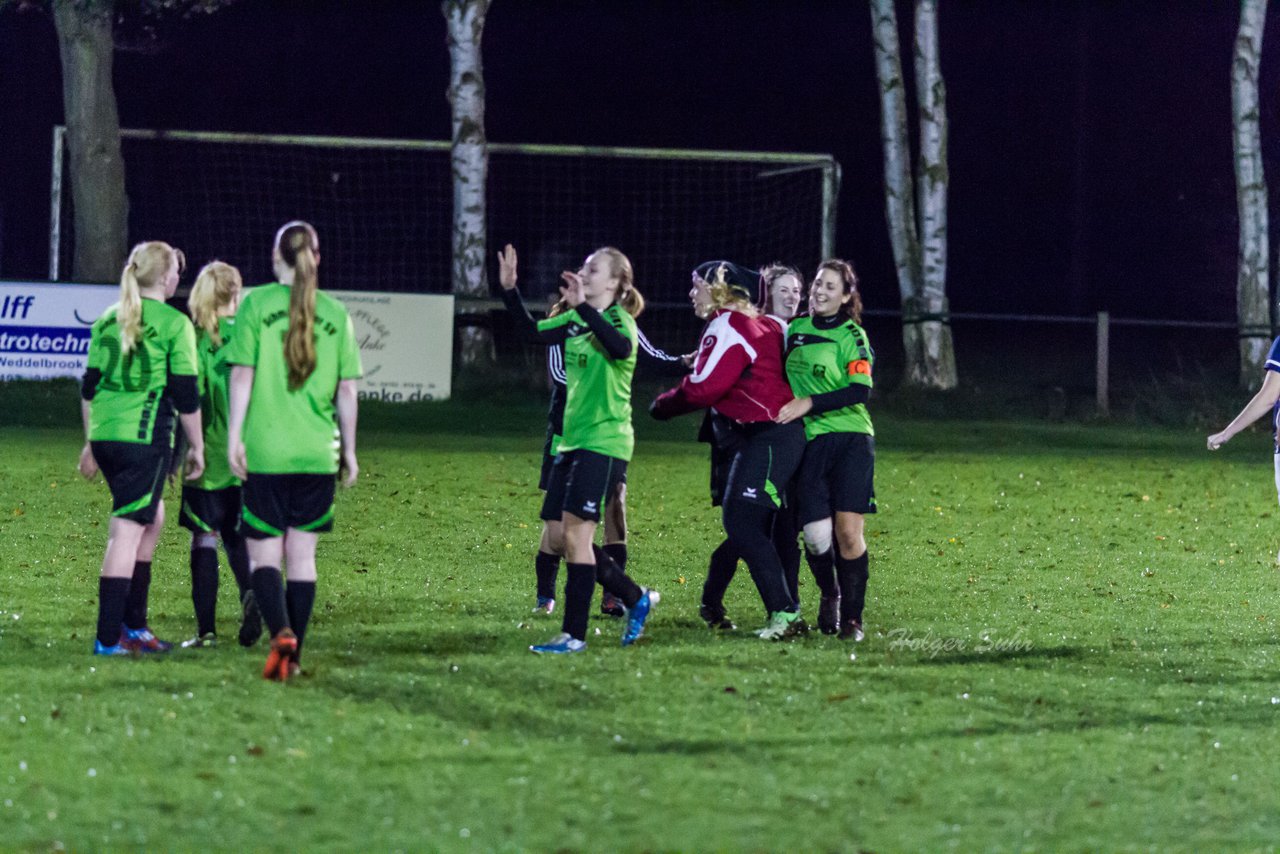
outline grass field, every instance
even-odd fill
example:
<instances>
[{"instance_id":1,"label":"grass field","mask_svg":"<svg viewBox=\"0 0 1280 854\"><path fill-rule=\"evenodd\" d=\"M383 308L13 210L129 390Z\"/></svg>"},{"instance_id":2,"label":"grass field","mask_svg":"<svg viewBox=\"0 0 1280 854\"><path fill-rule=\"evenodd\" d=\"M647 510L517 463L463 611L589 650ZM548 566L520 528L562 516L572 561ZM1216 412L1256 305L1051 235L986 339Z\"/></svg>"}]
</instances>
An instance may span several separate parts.
<instances>
[{"instance_id":1,"label":"grass field","mask_svg":"<svg viewBox=\"0 0 1280 854\"><path fill-rule=\"evenodd\" d=\"M764 619L744 568L729 594L739 632L713 637L695 615L706 555L718 541L718 519L707 505L705 449L692 441L696 421L644 425L630 477L632 574L664 594L643 644L620 649L618 622L593 618L589 650L571 658L534 658L525 647L558 631L558 623L532 618L532 554L538 538L536 468L543 424L541 404L452 403L399 411L365 409L361 485L340 497L338 532L321 542L321 585L305 663L309 675L282 686L257 675L266 650L236 647L229 575L223 570L222 647L138 661L90 657L107 506L106 487L73 476L79 441L71 402L65 428L0 427L0 849L435 850L1085 851L1274 850L1280 831L1276 778L1280 692L1276 551L1280 535L1267 438L1255 432L1210 456L1198 431L879 418L878 514L868 524L873 566L866 642L856 647L818 634L784 646L751 635ZM193 632L184 531L170 526L157 553L151 625L174 641ZM800 590L812 618L813 583Z\"/></svg>"}]
</instances>

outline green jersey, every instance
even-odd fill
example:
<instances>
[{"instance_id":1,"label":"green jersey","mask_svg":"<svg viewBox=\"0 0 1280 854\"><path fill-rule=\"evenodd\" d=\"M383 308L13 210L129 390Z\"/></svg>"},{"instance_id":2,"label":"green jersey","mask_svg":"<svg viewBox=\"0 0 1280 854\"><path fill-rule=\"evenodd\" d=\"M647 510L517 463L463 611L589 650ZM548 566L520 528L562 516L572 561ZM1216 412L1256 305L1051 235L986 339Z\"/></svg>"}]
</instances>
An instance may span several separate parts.
<instances>
[{"instance_id":1,"label":"green jersey","mask_svg":"<svg viewBox=\"0 0 1280 854\"><path fill-rule=\"evenodd\" d=\"M537 323L538 332L543 339L563 341L566 394L562 436L556 449L560 453L582 449L629 461L634 449L634 433L631 421L631 385L636 363L637 326L634 318L616 303L600 313L603 319L631 343L630 354L624 358L611 358L576 308Z\"/></svg>"},{"instance_id":2,"label":"green jersey","mask_svg":"<svg viewBox=\"0 0 1280 854\"><path fill-rule=\"evenodd\" d=\"M859 384L871 388L874 354L863 329L843 315L831 319L802 316L793 320L787 330L786 373L793 392L797 398L841 390L853 384ZM859 403L804 418L806 437L810 440L821 434L840 432L874 434L872 423L865 404Z\"/></svg>"},{"instance_id":3,"label":"green jersey","mask_svg":"<svg viewBox=\"0 0 1280 854\"><path fill-rule=\"evenodd\" d=\"M100 377L90 404L90 440L172 445L175 409L165 393L171 375L196 376L198 371L193 325L183 313L156 299L144 298L141 302L141 337L131 353L123 354L117 317L119 303L110 306L92 326L86 368L99 370Z\"/></svg>"},{"instance_id":4,"label":"green jersey","mask_svg":"<svg viewBox=\"0 0 1280 854\"><path fill-rule=\"evenodd\" d=\"M254 367L255 373L243 434L248 471L261 474L335 474L339 466L339 436L335 418L335 397L339 381L362 376L359 349L350 317L340 301L322 292L316 292L315 336L316 364L314 371L298 389L290 390L283 342L289 326L290 287L279 284L268 284L254 289L245 296L237 314L236 329L225 356L226 363Z\"/></svg>"},{"instance_id":5,"label":"green jersey","mask_svg":"<svg viewBox=\"0 0 1280 854\"><path fill-rule=\"evenodd\" d=\"M218 320L221 343L216 342L213 337L203 329L197 330L196 340L199 369L199 387L206 465L203 473L197 480L188 482L193 487L211 491L239 485L240 481L231 473L227 459L229 403L228 398L228 382L231 366L226 360L227 348L235 332L235 317L223 317Z\"/></svg>"}]
</instances>

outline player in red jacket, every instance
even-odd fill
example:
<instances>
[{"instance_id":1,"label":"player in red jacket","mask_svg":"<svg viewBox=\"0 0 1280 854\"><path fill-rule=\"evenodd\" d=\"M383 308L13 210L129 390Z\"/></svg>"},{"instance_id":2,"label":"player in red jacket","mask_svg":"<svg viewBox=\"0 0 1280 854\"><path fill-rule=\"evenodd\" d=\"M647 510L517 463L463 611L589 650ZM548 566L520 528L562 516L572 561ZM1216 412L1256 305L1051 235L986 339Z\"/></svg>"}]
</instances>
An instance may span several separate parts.
<instances>
[{"instance_id":1,"label":"player in red jacket","mask_svg":"<svg viewBox=\"0 0 1280 854\"><path fill-rule=\"evenodd\" d=\"M782 495L797 468L804 448L803 430L792 424L775 424L776 413L793 398L783 367L784 330L752 305L754 273L725 261L702 263L694 272L690 298L697 315L708 320L694 359L693 372L676 387L657 397L649 411L660 420L709 407L722 418L716 420L730 434L717 439L717 445L734 450L723 498L723 525L728 539L745 560L768 613L768 624L759 634L765 638L779 640L807 632L770 535L774 515L780 507Z\"/></svg>"}]
</instances>

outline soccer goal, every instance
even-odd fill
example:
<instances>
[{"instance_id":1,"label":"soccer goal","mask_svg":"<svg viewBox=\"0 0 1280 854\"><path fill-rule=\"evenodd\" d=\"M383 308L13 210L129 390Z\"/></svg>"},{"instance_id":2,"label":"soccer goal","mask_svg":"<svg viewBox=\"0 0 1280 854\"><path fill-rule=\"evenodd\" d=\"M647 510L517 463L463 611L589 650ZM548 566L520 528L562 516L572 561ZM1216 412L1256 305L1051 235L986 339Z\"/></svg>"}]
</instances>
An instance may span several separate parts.
<instances>
[{"instance_id":1,"label":"soccer goal","mask_svg":"<svg viewBox=\"0 0 1280 854\"><path fill-rule=\"evenodd\" d=\"M239 266L248 283L270 280L270 238L279 225L297 217L314 223L322 238L326 288L447 294L451 288L452 181L449 142L154 130L122 130L122 147L130 205L129 240L162 239L182 248L194 267L216 257ZM601 245L615 245L632 258L639 288L655 307L685 302L691 268L700 261L723 257L750 266L779 260L809 269L832 252L840 168L831 155L514 144L489 144L488 223L490 255L507 242L520 250L522 288L533 304L557 288L560 270L575 268L589 251ZM68 271L74 238L64 127L54 132L49 275L55 281Z\"/></svg>"}]
</instances>

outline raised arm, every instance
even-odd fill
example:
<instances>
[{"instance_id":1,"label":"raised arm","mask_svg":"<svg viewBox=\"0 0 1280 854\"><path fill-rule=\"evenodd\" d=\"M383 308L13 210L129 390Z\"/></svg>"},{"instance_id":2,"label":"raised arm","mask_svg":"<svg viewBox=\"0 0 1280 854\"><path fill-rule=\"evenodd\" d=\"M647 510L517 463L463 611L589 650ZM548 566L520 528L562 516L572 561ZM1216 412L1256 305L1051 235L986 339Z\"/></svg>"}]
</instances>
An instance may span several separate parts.
<instances>
[{"instance_id":1,"label":"raised arm","mask_svg":"<svg viewBox=\"0 0 1280 854\"><path fill-rule=\"evenodd\" d=\"M595 335L611 359L626 359L632 354L632 341L606 320L603 315L588 303L584 302L577 306L578 314Z\"/></svg>"}]
</instances>

